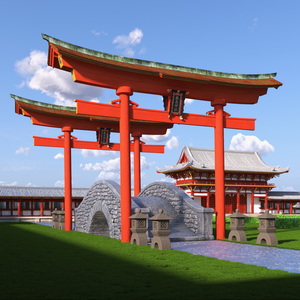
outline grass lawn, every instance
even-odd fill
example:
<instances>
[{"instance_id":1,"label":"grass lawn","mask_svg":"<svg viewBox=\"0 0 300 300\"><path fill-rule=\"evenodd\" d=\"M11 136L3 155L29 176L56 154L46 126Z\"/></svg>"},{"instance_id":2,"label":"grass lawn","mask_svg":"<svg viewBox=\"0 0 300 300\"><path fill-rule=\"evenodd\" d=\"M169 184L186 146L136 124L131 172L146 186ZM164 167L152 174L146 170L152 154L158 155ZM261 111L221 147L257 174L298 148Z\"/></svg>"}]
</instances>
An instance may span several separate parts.
<instances>
[{"instance_id":1,"label":"grass lawn","mask_svg":"<svg viewBox=\"0 0 300 300\"><path fill-rule=\"evenodd\" d=\"M274 247L290 249L300 250L300 230L299 228L295 228L293 229L277 229L275 233L276 236L278 240L278 245L270 246L268 247ZM247 242L243 242L245 243L252 244L256 244L256 240L259 233L258 229L259 225L258 223L245 223L246 230L245 228L245 230L247 238ZM229 227L230 223L226 223L226 236L228 236L230 231Z\"/></svg>"},{"instance_id":2,"label":"grass lawn","mask_svg":"<svg viewBox=\"0 0 300 300\"><path fill-rule=\"evenodd\" d=\"M0 223L1 253L0 268L0 299L132 299L299 299L299 292L300 275L277 270L272 270L262 267L229 262L173 250L162 251L145 246L138 246L120 242L113 239L76 232L67 232L36 224L16 223Z\"/></svg>"}]
</instances>

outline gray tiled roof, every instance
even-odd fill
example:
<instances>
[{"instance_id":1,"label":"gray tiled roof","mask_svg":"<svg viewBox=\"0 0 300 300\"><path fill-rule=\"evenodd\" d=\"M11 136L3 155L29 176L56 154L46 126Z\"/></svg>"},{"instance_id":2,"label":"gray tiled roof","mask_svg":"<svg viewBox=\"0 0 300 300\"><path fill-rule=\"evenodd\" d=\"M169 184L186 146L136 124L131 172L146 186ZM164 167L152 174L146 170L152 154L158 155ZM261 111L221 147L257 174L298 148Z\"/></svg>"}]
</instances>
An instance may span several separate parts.
<instances>
[{"instance_id":1,"label":"gray tiled roof","mask_svg":"<svg viewBox=\"0 0 300 300\"><path fill-rule=\"evenodd\" d=\"M270 166L264 163L261 158L257 152L235 151L226 150L224 155L225 161L225 170L228 171L246 172L267 173L279 174L284 173L289 171L289 168L281 168L278 166ZM189 162L177 164L169 167L162 168L156 170L160 173L168 173L173 171L177 171L185 169L189 167L196 169L207 170L214 170L214 150L210 149L205 149L189 147L184 146L180 158L185 154Z\"/></svg>"},{"instance_id":2,"label":"gray tiled roof","mask_svg":"<svg viewBox=\"0 0 300 300\"><path fill-rule=\"evenodd\" d=\"M268 194L269 201L270 200L295 200L300 201L300 192L290 191L270 191Z\"/></svg>"},{"instance_id":3,"label":"gray tiled roof","mask_svg":"<svg viewBox=\"0 0 300 300\"><path fill-rule=\"evenodd\" d=\"M64 198L64 188L54 187L30 187L10 186L0 186L0 197L37 197L41 198L42 197ZM89 189L87 188L72 188L72 197L77 198L83 198Z\"/></svg>"}]
</instances>

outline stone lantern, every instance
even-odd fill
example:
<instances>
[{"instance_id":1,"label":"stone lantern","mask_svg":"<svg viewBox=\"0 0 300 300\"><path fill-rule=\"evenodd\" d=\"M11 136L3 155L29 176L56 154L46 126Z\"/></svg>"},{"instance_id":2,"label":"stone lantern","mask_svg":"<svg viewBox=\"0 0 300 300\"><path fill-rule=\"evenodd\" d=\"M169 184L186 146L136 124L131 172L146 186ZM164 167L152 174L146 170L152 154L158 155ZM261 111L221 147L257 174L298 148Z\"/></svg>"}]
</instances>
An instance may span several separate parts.
<instances>
[{"instance_id":1,"label":"stone lantern","mask_svg":"<svg viewBox=\"0 0 300 300\"><path fill-rule=\"evenodd\" d=\"M58 225L58 229L65 230L65 212L64 210L60 210L57 212L59 217L58 220L59 220Z\"/></svg>"},{"instance_id":2,"label":"stone lantern","mask_svg":"<svg viewBox=\"0 0 300 300\"><path fill-rule=\"evenodd\" d=\"M60 228L59 227L59 216L57 208L55 208L55 209L52 213L52 227L56 229Z\"/></svg>"},{"instance_id":3,"label":"stone lantern","mask_svg":"<svg viewBox=\"0 0 300 300\"><path fill-rule=\"evenodd\" d=\"M247 238L244 230L245 228L245 215L239 212L239 209L236 209L236 212L228 217L230 217L230 228L231 230L228 237L228 240L237 241L247 241Z\"/></svg>"},{"instance_id":4,"label":"stone lantern","mask_svg":"<svg viewBox=\"0 0 300 300\"><path fill-rule=\"evenodd\" d=\"M278 241L276 236L274 232L276 231L275 222L275 218L277 218L277 216L275 216L269 213L269 210L266 210L265 213L258 216L259 222L259 227L258 229L260 233L259 234L256 241L256 245L257 244L278 245Z\"/></svg>"},{"instance_id":5,"label":"stone lantern","mask_svg":"<svg viewBox=\"0 0 300 300\"><path fill-rule=\"evenodd\" d=\"M131 244L142 245L147 245L148 243L147 230L148 232L148 216L142 213L140 208L136 208L138 209L135 209L135 214L129 217L131 220L131 227L130 229L132 233L130 242Z\"/></svg>"},{"instance_id":6,"label":"stone lantern","mask_svg":"<svg viewBox=\"0 0 300 300\"><path fill-rule=\"evenodd\" d=\"M154 216L149 219L152 220L152 228L151 233L152 231L153 236L151 244L151 248L157 248L161 250L167 250L171 249L171 245L169 235L171 233L170 226L170 222L171 218L165 214L163 209L159 209L158 213Z\"/></svg>"}]
</instances>

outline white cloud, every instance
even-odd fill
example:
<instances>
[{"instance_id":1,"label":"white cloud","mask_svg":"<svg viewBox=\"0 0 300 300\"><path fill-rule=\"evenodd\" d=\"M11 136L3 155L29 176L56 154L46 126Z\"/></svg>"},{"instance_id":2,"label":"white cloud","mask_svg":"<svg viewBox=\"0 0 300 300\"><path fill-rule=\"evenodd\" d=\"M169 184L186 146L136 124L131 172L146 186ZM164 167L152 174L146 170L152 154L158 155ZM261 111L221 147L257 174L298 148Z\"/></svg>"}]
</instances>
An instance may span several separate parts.
<instances>
[{"instance_id":1,"label":"white cloud","mask_svg":"<svg viewBox=\"0 0 300 300\"><path fill-rule=\"evenodd\" d=\"M240 133L238 133L238 134L232 137L231 142L229 148L229 150L243 151L256 151L261 155L267 154L267 153L275 150L274 148L267 140L261 141L258 137L254 136L246 136Z\"/></svg>"},{"instance_id":2,"label":"white cloud","mask_svg":"<svg viewBox=\"0 0 300 300\"><path fill-rule=\"evenodd\" d=\"M90 163L80 164L80 167L85 171L95 171L99 172L98 177L98 179L103 180L114 180L118 181L120 178L120 158L119 157L112 159L104 161L100 163ZM141 170L149 169L152 163L147 161L145 157L141 156L140 158ZM133 154L131 154L131 172L133 175L133 164L134 166Z\"/></svg>"},{"instance_id":3,"label":"white cloud","mask_svg":"<svg viewBox=\"0 0 300 300\"><path fill-rule=\"evenodd\" d=\"M133 48L133 46L140 44L143 36L143 32L140 29L136 28L127 35L120 35L115 37L113 41L114 44L117 44L116 48L123 49L125 55L133 57L135 53L135 51ZM145 50L145 48L143 48L143 53Z\"/></svg>"},{"instance_id":4,"label":"white cloud","mask_svg":"<svg viewBox=\"0 0 300 300\"><path fill-rule=\"evenodd\" d=\"M188 98L186 98L184 102L184 103L188 105L194 102L195 100Z\"/></svg>"},{"instance_id":5,"label":"white cloud","mask_svg":"<svg viewBox=\"0 0 300 300\"><path fill-rule=\"evenodd\" d=\"M82 149L81 154L84 157L102 157L109 156L113 157L116 156L116 151L96 150Z\"/></svg>"},{"instance_id":6,"label":"white cloud","mask_svg":"<svg viewBox=\"0 0 300 300\"><path fill-rule=\"evenodd\" d=\"M55 155L54 158L55 159L60 159L64 158L64 154L60 153L59 153Z\"/></svg>"},{"instance_id":7,"label":"white cloud","mask_svg":"<svg viewBox=\"0 0 300 300\"><path fill-rule=\"evenodd\" d=\"M166 148L172 150L170 149L175 149L179 148L180 145L179 142L178 138L176 136L172 136L170 140L168 140L166 144Z\"/></svg>"},{"instance_id":8,"label":"white cloud","mask_svg":"<svg viewBox=\"0 0 300 300\"><path fill-rule=\"evenodd\" d=\"M17 61L15 65L17 72L25 78L21 86L26 86L31 89L40 91L55 99L55 104L60 105L75 106L74 99L95 100L102 94L102 88L90 86L73 82L72 77L70 73L47 66L47 54L41 51L33 50L29 56L19 61Z\"/></svg>"},{"instance_id":9,"label":"white cloud","mask_svg":"<svg viewBox=\"0 0 300 300\"><path fill-rule=\"evenodd\" d=\"M64 181L62 180L57 180L54 184L55 187L64 187Z\"/></svg>"},{"instance_id":10,"label":"white cloud","mask_svg":"<svg viewBox=\"0 0 300 300\"><path fill-rule=\"evenodd\" d=\"M95 36L109 35L108 34L108 33L104 31L98 31L94 29L90 31L92 32L91 33Z\"/></svg>"},{"instance_id":11,"label":"white cloud","mask_svg":"<svg viewBox=\"0 0 300 300\"><path fill-rule=\"evenodd\" d=\"M30 148L28 147L19 147L21 148L17 149L15 153L18 154L23 154L27 156L29 153Z\"/></svg>"},{"instance_id":12,"label":"white cloud","mask_svg":"<svg viewBox=\"0 0 300 300\"><path fill-rule=\"evenodd\" d=\"M3 186L17 186L18 182L16 181L9 183L4 182L6 181L0 181L0 185Z\"/></svg>"},{"instance_id":13,"label":"white cloud","mask_svg":"<svg viewBox=\"0 0 300 300\"><path fill-rule=\"evenodd\" d=\"M168 139L171 132L170 128L169 130L168 128L166 134L162 135L142 135L141 140L142 140L147 143L156 142L162 142L167 140Z\"/></svg>"}]
</instances>

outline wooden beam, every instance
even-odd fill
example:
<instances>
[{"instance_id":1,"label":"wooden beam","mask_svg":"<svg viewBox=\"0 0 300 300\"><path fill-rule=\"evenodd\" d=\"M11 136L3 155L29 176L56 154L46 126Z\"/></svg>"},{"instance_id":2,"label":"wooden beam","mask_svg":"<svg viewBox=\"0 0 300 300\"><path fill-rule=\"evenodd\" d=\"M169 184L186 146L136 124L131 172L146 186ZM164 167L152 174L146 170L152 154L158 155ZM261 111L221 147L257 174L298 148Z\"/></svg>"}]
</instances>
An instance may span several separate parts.
<instances>
[{"instance_id":1,"label":"wooden beam","mask_svg":"<svg viewBox=\"0 0 300 300\"><path fill-rule=\"evenodd\" d=\"M71 141L71 148L78 149L104 150L105 151L120 151L120 144L118 143L110 143L109 148L107 145L103 145L99 146L98 142L88 141L84 141L73 139ZM56 147L63 148L64 146L64 139L62 138L52 138L33 136L34 140L34 146ZM153 153L164 153L164 145L150 145L142 144L140 145L141 149L140 152ZM134 150L134 145L132 142L130 145L130 151L133 152Z\"/></svg>"},{"instance_id":2,"label":"wooden beam","mask_svg":"<svg viewBox=\"0 0 300 300\"><path fill-rule=\"evenodd\" d=\"M200 126L215 127L216 122L215 115L203 115L184 113L182 118L178 116L172 116L170 117L168 112L164 111L131 107L131 122L154 122L188 125ZM116 104L105 104L92 102L81 100L76 99L77 106L76 109L77 114L82 115L96 115L104 117L109 117L118 120L120 117L120 106ZM234 118L227 116L223 119L225 120L224 124L225 128L248 130L255 130L255 119L243 118Z\"/></svg>"}]
</instances>

